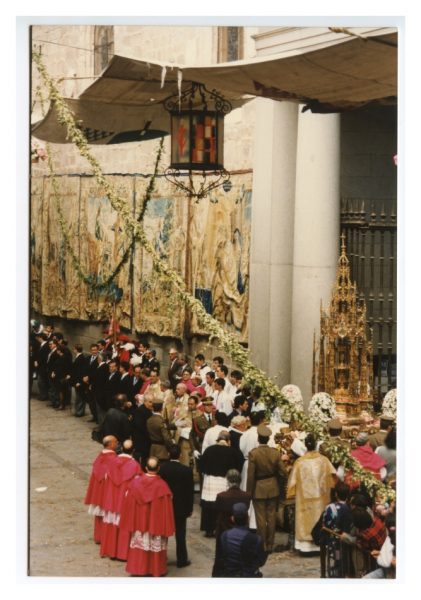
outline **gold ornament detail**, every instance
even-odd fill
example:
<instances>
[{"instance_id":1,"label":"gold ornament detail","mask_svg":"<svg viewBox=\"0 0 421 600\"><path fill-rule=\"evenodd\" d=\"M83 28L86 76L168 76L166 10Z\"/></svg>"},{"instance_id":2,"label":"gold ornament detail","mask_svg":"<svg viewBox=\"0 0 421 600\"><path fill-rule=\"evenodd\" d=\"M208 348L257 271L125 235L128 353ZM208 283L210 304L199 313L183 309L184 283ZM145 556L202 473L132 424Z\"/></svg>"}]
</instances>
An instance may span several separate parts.
<instances>
[{"instance_id":1,"label":"gold ornament detail","mask_svg":"<svg viewBox=\"0 0 421 600\"><path fill-rule=\"evenodd\" d=\"M338 415L345 417L359 417L362 411L369 409L372 401L372 341L368 336L366 330L366 307L364 298L358 298L356 283L351 280L350 268L345 245L345 235L341 234L341 254L338 261L336 276L328 311L324 310L322 304L320 308L320 332L318 370L316 374L316 345L313 343L313 374L312 378L313 394L318 391L325 391L334 398Z\"/></svg>"}]
</instances>

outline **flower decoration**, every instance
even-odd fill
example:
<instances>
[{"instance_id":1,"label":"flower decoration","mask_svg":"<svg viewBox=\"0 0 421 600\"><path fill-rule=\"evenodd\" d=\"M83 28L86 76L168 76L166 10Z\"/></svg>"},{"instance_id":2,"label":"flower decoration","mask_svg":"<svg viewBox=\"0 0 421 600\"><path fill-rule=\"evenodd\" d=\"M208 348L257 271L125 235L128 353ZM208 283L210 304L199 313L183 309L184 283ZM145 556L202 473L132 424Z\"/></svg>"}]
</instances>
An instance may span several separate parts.
<instances>
[{"instance_id":1,"label":"flower decoration","mask_svg":"<svg viewBox=\"0 0 421 600\"><path fill-rule=\"evenodd\" d=\"M32 142L31 147L31 161L32 163L36 163L40 160L44 161L45 160L46 160L48 156L46 150L38 144L36 142Z\"/></svg>"},{"instance_id":2,"label":"flower decoration","mask_svg":"<svg viewBox=\"0 0 421 600\"><path fill-rule=\"evenodd\" d=\"M383 400L382 407L382 417L390 418L396 421L397 407L397 389L392 389L388 391Z\"/></svg>"},{"instance_id":3,"label":"flower decoration","mask_svg":"<svg viewBox=\"0 0 421 600\"><path fill-rule=\"evenodd\" d=\"M288 404L282 407L282 417L287 423L291 422L293 415L291 409L294 408L298 411L304 411L304 404L302 395L301 391L298 386L292 384L288 384L283 386L281 390L281 394L288 400Z\"/></svg>"},{"instance_id":4,"label":"flower decoration","mask_svg":"<svg viewBox=\"0 0 421 600\"><path fill-rule=\"evenodd\" d=\"M328 393L324 392L319 392L314 394L310 402L308 410L309 416L316 421L321 424L325 424L336 416L336 405L334 400Z\"/></svg>"}]
</instances>

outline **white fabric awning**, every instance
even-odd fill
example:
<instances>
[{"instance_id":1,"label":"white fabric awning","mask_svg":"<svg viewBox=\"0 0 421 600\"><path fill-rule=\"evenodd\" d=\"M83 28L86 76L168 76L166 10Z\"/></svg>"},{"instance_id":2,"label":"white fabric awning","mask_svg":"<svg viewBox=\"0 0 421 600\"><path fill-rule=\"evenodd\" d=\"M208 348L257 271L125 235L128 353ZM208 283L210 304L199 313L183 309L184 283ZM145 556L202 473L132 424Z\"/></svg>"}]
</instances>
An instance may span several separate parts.
<instances>
[{"instance_id":1,"label":"white fabric awning","mask_svg":"<svg viewBox=\"0 0 421 600\"><path fill-rule=\"evenodd\" d=\"M68 99L69 105L91 143L105 144L148 139L169 133L169 117L162 103L167 97L178 93L179 87L186 89L192 81L203 83L209 90L215 89L237 108L251 97L264 97L279 101L286 100L305 104L312 112L337 112L354 109L372 102L397 102L397 32L392 29L377 29L364 34L364 38L335 33L321 48L309 50L305 48L249 60L195 67L154 63L116 55L99 78L82 93L78 99ZM67 143L65 129L57 121L53 106L45 118L33 126L32 133L38 138L57 143Z\"/></svg>"}]
</instances>

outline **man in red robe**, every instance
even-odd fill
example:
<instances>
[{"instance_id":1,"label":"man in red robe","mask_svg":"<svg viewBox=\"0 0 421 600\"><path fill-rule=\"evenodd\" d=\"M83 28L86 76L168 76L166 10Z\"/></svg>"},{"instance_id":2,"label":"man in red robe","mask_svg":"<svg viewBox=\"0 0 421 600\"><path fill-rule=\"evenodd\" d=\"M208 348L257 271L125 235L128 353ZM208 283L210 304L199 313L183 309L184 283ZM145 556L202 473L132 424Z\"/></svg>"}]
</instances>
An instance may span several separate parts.
<instances>
[{"instance_id":1,"label":"man in red robe","mask_svg":"<svg viewBox=\"0 0 421 600\"><path fill-rule=\"evenodd\" d=\"M167 484L159 475L159 460L152 456L146 461L146 473L139 477L135 477L130 484L123 502L120 519L120 530L126 531L131 534L127 560L126 571L132 575L143 576L147 575L157 577L165 575L167 571L167 551L168 537L174 535L175 531L172 497L171 490Z\"/></svg>"},{"instance_id":2,"label":"man in red robe","mask_svg":"<svg viewBox=\"0 0 421 600\"><path fill-rule=\"evenodd\" d=\"M94 461L86 495L84 503L89 505L88 513L95 517L94 526L94 539L95 543L100 543L102 531L103 517L105 513L104 506L104 494L111 467L117 456L115 451L118 441L116 437L112 435L108 435L103 438L103 449Z\"/></svg>"},{"instance_id":3,"label":"man in red robe","mask_svg":"<svg viewBox=\"0 0 421 600\"><path fill-rule=\"evenodd\" d=\"M351 456L360 463L362 467L370 471L375 475L377 479L382 480L386 477L387 472L385 468L385 462L381 456L375 453L369 443L369 435L365 432L361 432L357 435L356 442L356 448L351 451Z\"/></svg>"},{"instance_id":4,"label":"man in red robe","mask_svg":"<svg viewBox=\"0 0 421 600\"><path fill-rule=\"evenodd\" d=\"M142 470L139 463L132 456L134 448L132 440L127 440L123 442L123 453L119 454L110 466L109 475L105 487L103 503L105 513L103 517L100 551L100 557L107 556L111 558L116 558L126 562L130 540L130 535L128 531L124 531L120 529L119 524L122 505L127 489L134 477L142 474Z\"/></svg>"}]
</instances>

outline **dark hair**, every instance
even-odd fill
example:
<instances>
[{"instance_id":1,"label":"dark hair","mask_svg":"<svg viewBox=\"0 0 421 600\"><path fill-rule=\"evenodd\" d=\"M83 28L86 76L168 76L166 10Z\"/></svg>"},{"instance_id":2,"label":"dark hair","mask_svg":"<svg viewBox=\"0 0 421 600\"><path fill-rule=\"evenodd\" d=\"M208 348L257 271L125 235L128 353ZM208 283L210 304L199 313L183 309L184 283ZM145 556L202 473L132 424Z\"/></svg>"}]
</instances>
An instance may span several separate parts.
<instances>
[{"instance_id":1,"label":"dark hair","mask_svg":"<svg viewBox=\"0 0 421 600\"><path fill-rule=\"evenodd\" d=\"M120 363L120 367L124 368L125 371L128 371L130 367L130 363L127 361L121 361Z\"/></svg>"},{"instance_id":2,"label":"dark hair","mask_svg":"<svg viewBox=\"0 0 421 600\"><path fill-rule=\"evenodd\" d=\"M83 346L80 344L76 344L75 347L76 351L80 353L83 352Z\"/></svg>"},{"instance_id":3,"label":"dark hair","mask_svg":"<svg viewBox=\"0 0 421 600\"><path fill-rule=\"evenodd\" d=\"M380 429L388 429L391 425L391 420L387 418L386 419L381 417L380 420Z\"/></svg>"},{"instance_id":4,"label":"dark hair","mask_svg":"<svg viewBox=\"0 0 421 600\"><path fill-rule=\"evenodd\" d=\"M98 348L98 345L95 343L94 343L90 345L90 349L94 348Z\"/></svg>"},{"instance_id":5,"label":"dark hair","mask_svg":"<svg viewBox=\"0 0 421 600\"><path fill-rule=\"evenodd\" d=\"M252 395L253 399L257 399L260 398L262 389L261 388L260 386L256 386L253 388Z\"/></svg>"},{"instance_id":6,"label":"dark hair","mask_svg":"<svg viewBox=\"0 0 421 600\"><path fill-rule=\"evenodd\" d=\"M350 492L350 486L347 484L341 481L340 481L336 484L335 489L335 491L336 495L339 500L345 501L348 499Z\"/></svg>"},{"instance_id":7,"label":"dark hair","mask_svg":"<svg viewBox=\"0 0 421 600\"><path fill-rule=\"evenodd\" d=\"M115 364L118 368L119 364L119 363L118 359L111 359L109 364Z\"/></svg>"},{"instance_id":8,"label":"dark hair","mask_svg":"<svg viewBox=\"0 0 421 600\"><path fill-rule=\"evenodd\" d=\"M196 355L195 358L196 359L201 361L205 360L205 356L201 353L200 353Z\"/></svg>"},{"instance_id":9,"label":"dark hair","mask_svg":"<svg viewBox=\"0 0 421 600\"><path fill-rule=\"evenodd\" d=\"M163 403L161 402L153 402L152 407L154 412L161 412L161 411L163 407Z\"/></svg>"},{"instance_id":10,"label":"dark hair","mask_svg":"<svg viewBox=\"0 0 421 600\"><path fill-rule=\"evenodd\" d=\"M215 379L216 377L216 375L214 371L210 371L206 373L206 376L208 376L212 379Z\"/></svg>"},{"instance_id":11,"label":"dark hair","mask_svg":"<svg viewBox=\"0 0 421 600\"><path fill-rule=\"evenodd\" d=\"M225 380L222 378L216 378L215 381L215 383L223 388L225 388Z\"/></svg>"},{"instance_id":12,"label":"dark hair","mask_svg":"<svg viewBox=\"0 0 421 600\"><path fill-rule=\"evenodd\" d=\"M172 444L168 450L168 451L170 458L171 459L176 460L180 457L181 451L180 447L176 444Z\"/></svg>"},{"instance_id":13,"label":"dark hair","mask_svg":"<svg viewBox=\"0 0 421 600\"><path fill-rule=\"evenodd\" d=\"M212 359L214 363L215 362L218 362L219 365L222 365L224 363L224 359L220 356L217 356Z\"/></svg>"},{"instance_id":14,"label":"dark hair","mask_svg":"<svg viewBox=\"0 0 421 600\"><path fill-rule=\"evenodd\" d=\"M225 414L225 413L217 411L215 414L215 418L218 425L220 425L224 427L228 427L229 423L228 415Z\"/></svg>"},{"instance_id":15,"label":"dark hair","mask_svg":"<svg viewBox=\"0 0 421 600\"><path fill-rule=\"evenodd\" d=\"M367 529L373 525L373 519L367 511L368 510L359 507L352 509L351 514L352 512L352 517L354 526L359 529L363 530Z\"/></svg>"},{"instance_id":16,"label":"dark hair","mask_svg":"<svg viewBox=\"0 0 421 600\"><path fill-rule=\"evenodd\" d=\"M384 445L389 449L397 450L396 449L396 431L393 427L387 434L384 440Z\"/></svg>"},{"instance_id":17,"label":"dark hair","mask_svg":"<svg viewBox=\"0 0 421 600\"><path fill-rule=\"evenodd\" d=\"M234 409L240 408L238 407L245 402L247 402L247 398L244 395L240 394L234 398L234 403L233 405Z\"/></svg>"},{"instance_id":18,"label":"dark hair","mask_svg":"<svg viewBox=\"0 0 421 600\"><path fill-rule=\"evenodd\" d=\"M248 520L248 515L246 512L245 514L237 515L233 516L234 523L239 526L243 526L247 524Z\"/></svg>"},{"instance_id":19,"label":"dark hair","mask_svg":"<svg viewBox=\"0 0 421 600\"><path fill-rule=\"evenodd\" d=\"M352 494L350 501L351 504L357 507L364 508L364 509L368 507L370 505L370 501L369 500L365 494L357 493L353 495Z\"/></svg>"},{"instance_id":20,"label":"dark hair","mask_svg":"<svg viewBox=\"0 0 421 600\"><path fill-rule=\"evenodd\" d=\"M260 412L251 412L250 417L250 421L252 426L256 426L261 422L262 418Z\"/></svg>"},{"instance_id":21,"label":"dark hair","mask_svg":"<svg viewBox=\"0 0 421 600\"><path fill-rule=\"evenodd\" d=\"M150 372L151 372L150 368L143 368L141 372L143 376L144 375L148 377L150 376Z\"/></svg>"},{"instance_id":22,"label":"dark hair","mask_svg":"<svg viewBox=\"0 0 421 600\"><path fill-rule=\"evenodd\" d=\"M316 441L315 437L313 433L309 433L306 437L304 442L307 449L307 450L311 451L315 449L316 447Z\"/></svg>"},{"instance_id":23,"label":"dark hair","mask_svg":"<svg viewBox=\"0 0 421 600\"><path fill-rule=\"evenodd\" d=\"M220 364L219 367L220 371L222 371L226 377L228 374L228 369L225 364Z\"/></svg>"},{"instance_id":24,"label":"dark hair","mask_svg":"<svg viewBox=\"0 0 421 600\"><path fill-rule=\"evenodd\" d=\"M237 370L232 370L231 373L231 377L234 377L236 379L242 379L243 377L243 373L241 371Z\"/></svg>"},{"instance_id":25,"label":"dark hair","mask_svg":"<svg viewBox=\"0 0 421 600\"><path fill-rule=\"evenodd\" d=\"M269 437L267 436L263 436L258 434L258 443L261 444L267 444L269 440Z\"/></svg>"},{"instance_id":26,"label":"dark hair","mask_svg":"<svg viewBox=\"0 0 421 600\"><path fill-rule=\"evenodd\" d=\"M188 366L183 369L183 373L187 372L188 373L191 375L193 373L193 369L189 366Z\"/></svg>"}]
</instances>

